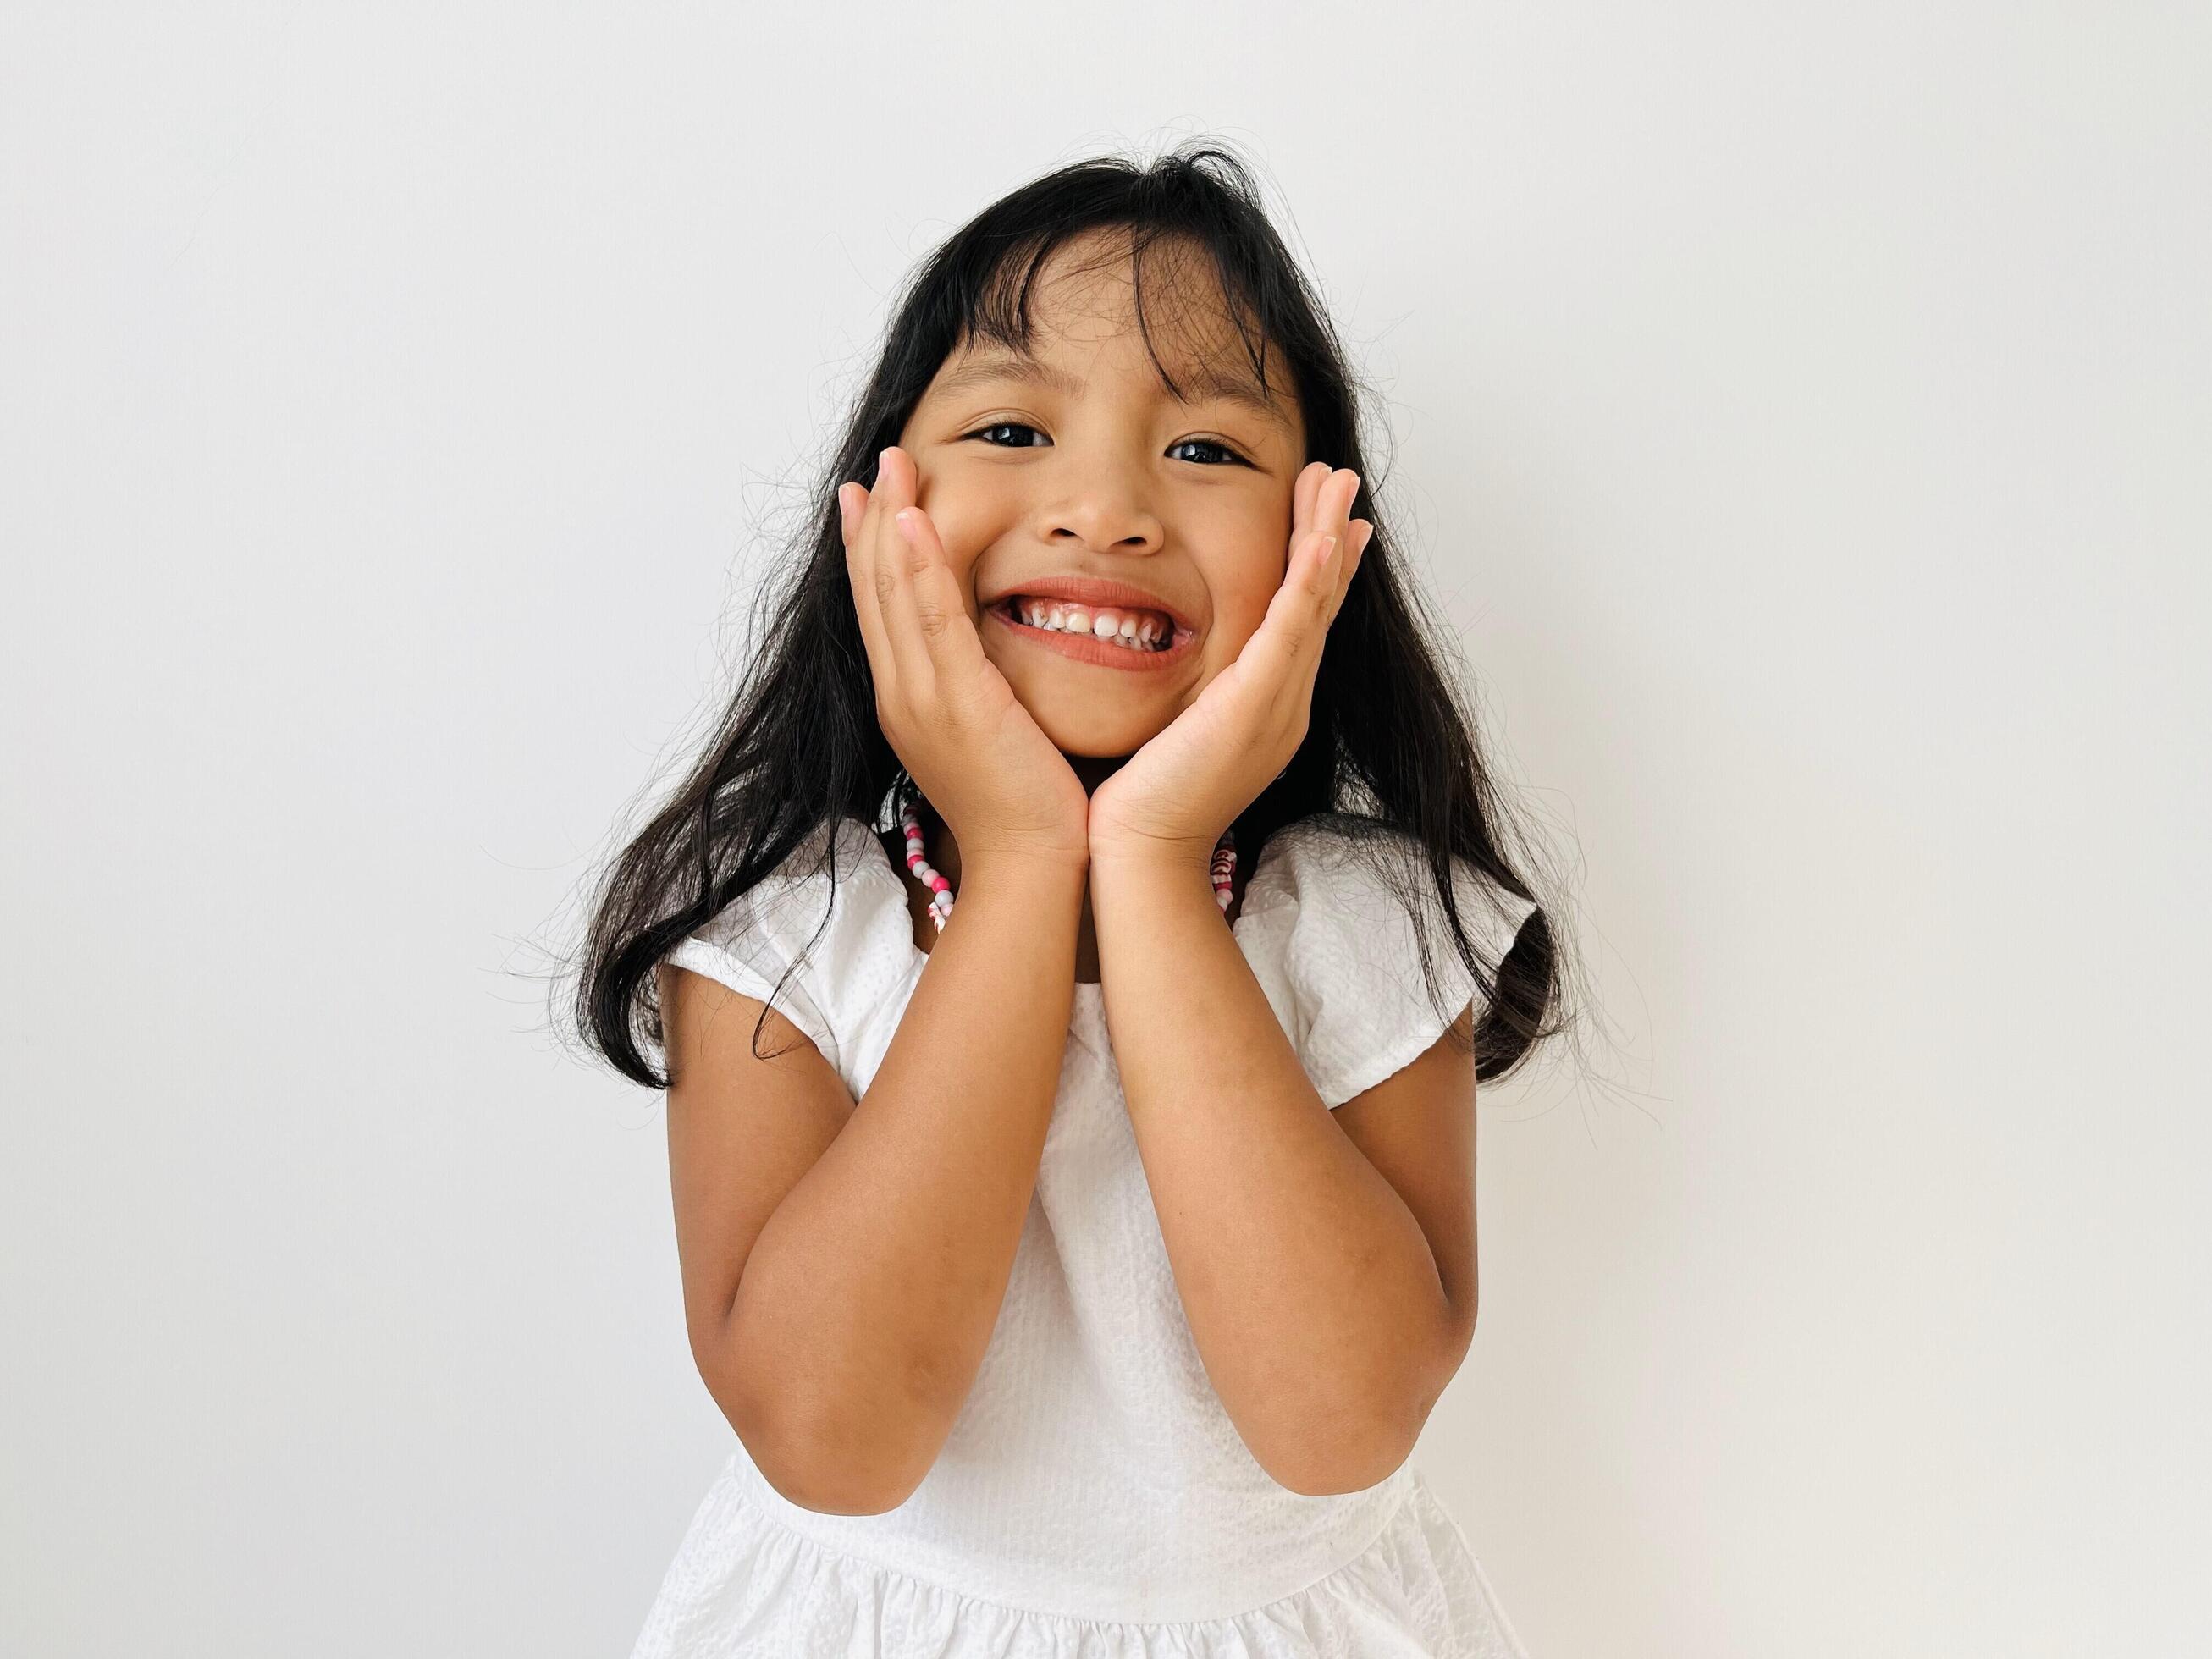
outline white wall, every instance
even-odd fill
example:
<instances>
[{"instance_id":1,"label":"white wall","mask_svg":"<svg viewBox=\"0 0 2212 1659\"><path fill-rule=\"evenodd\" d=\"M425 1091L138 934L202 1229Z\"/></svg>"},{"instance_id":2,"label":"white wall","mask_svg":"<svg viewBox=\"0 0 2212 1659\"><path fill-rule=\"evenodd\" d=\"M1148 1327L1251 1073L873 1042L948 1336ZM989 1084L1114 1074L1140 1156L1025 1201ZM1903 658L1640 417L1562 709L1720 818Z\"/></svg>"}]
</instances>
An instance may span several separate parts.
<instances>
[{"instance_id":1,"label":"white wall","mask_svg":"<svg viewBox=\"0 0 2212 1659\"><path fill-rule=\"evenodd\" d=\"M1482 1330L1419 1451L1537 1657L2175 1653L2200 1626L2206 1506L2206 629L2212 350L2206 11L2184 5L1121 7L1079 29L1056 8L398 7L18 5L0 18L0 495L5 1064L0 1650L38 1656L621 1653L727 1442L683 1341L659 1098L581 1066L545 1032L544 981L586 882L721 688L744 584L910 262L996 193L1094 149L1219 132L1261 161L1367 370L1389 390L1390 502L1419 535L1528 805L1556 835L1598 1001L1582 1063L1485 1094Z\"/></svg>"}]
</instances>

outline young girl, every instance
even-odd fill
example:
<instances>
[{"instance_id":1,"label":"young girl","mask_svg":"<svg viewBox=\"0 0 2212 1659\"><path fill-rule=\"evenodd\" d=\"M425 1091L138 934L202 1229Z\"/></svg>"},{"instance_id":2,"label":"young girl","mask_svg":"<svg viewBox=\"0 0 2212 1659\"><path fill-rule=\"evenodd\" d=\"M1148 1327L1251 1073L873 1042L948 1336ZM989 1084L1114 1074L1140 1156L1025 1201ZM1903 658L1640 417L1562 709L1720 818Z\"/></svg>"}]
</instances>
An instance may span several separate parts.
<instances>
[{"instance_id":1,"label":"young girl","mask_svg":"<svg viewBox=\"0 0 2212 1659\"><path fill-rule=\"evenodd\" d=\"M1212 147L1142 167L1113 158L1065 167L1002 199L950 239L912 281L820 501L819 532L712 752L612 871L594 918L580 1009L615 1065L657 1085L642 1044L664 1046L676 1226L691 1351L737 1443L680 1545L635 1656L968 1659L1492 1656L1520 1651L1459 1528L1407 1457L1468 1348L1477 1312L1474 1092L1553 1033L1554 948L1542 910L1498 851L1490 781L1368 495L1349 376L1331 331L1237 162Z\"/></svg>"}]
</instances>

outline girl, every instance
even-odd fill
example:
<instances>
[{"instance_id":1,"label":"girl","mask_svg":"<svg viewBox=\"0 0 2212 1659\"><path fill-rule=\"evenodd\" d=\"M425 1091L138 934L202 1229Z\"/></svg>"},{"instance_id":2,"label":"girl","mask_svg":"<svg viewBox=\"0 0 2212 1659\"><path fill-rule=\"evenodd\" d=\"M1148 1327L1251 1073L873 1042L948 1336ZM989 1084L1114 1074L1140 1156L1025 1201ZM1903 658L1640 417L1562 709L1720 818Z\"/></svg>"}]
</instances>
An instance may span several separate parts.
<instances>
[{"instance_id":1,"label":"girl","mask_svg":"<svg viewBox=\"0 0 2212 1659\"><path fill-rule=\"evenodd\" d=\"M1328 325L1237 162L1212 147L1141 167L1114 158L1066 167L996 203L939 248L911 283L822 496L818 533L712 752L612 869L592 922L580 1011L617 1066L656 1085L642 1043L665 1048L675 1219L691 1351L738 1443L685 1535L635 1649L635 1659L894 1656L1007 1659L1510 1655L1520 1651L1455 1524L1407 1456L1468 1347L1476 1314L1473 1096L1553 1032L1555 954L1543 911L1498 851L1490 783L1367 494L1348 374Z\"/></svg>"}]
</instances>

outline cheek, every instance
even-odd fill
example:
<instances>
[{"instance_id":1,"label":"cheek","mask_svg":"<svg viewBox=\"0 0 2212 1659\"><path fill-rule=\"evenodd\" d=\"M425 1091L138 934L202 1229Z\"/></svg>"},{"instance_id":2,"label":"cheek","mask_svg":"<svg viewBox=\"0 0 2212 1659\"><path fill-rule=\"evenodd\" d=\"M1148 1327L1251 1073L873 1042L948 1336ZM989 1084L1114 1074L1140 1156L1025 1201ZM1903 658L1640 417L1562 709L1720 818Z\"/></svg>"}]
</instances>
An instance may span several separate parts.
<instances>
[{"instance_id":1,"label":"cheek","mask_svg":"<svg viewBox=\"0 0 2212 1659\"><path fill-rule=\"evenodd\" d=\"M1208 586L1212 602L1214 644L1224 653L1222 661L1233 660L1244 644L1261 626L1283 579L1285 564L1279 550L1251 544L1232 561L1225 561L1208 575Z\"/></svg>"},{"instance_id":2,"label":"cheek","mask_svg":"<svg viewBox=\"0 0 2212 1659\"><path fill-rule=\"evenodd\" d=\"M940 489L932 492L925 477L915 499L935 528L952 575L973 612L976 564L981 551L994 534L977 509L977 504L963 501L957 492Z\"/></svg>"}]
</instances>

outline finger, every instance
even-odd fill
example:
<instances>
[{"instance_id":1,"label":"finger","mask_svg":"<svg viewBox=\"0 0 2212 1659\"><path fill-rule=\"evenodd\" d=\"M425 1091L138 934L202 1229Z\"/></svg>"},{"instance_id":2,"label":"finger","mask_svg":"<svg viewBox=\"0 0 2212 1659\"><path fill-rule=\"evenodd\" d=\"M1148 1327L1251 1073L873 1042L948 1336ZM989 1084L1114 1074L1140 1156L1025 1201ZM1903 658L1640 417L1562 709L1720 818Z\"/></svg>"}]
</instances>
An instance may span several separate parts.
<instances>
[{"instance_id":1,"label":"finger","mask_svg":"<svg viewBox=\"0 0 2212 1659\"><path fill-rule=\"evenodd\" d=\"M1292 550L1310 533L1315 525L1316 500L1332 470L1326 463L1316 461L1304 468L1294 483L1292 521L1290 539Z\"/></svg>"},{"instance_id":2,"label":"finger","mask_svg":"<svg viewBox=\"0 0 2212 1659\"><path fill-rule=\"evenodd\" d=\"M1338 537L1340 548L1346 544L1347 515L1361 486L1357 472L1337 469L1324 462L1316 462L1299 477L1296 492L1300 509L1295 514L1292 534L1293 551L1297 542L1316 534L1333 534Z\"/></svg>"},{"instance_id":3,"label":"finger","mask_svg":"<svg viewBox=\"0 0 2212 1659\"><path fill-rule=\"evenodd\" d=\"M1352 519L1350 515L1365 487L1358 472L1347 469L1334 477L1343 493L1341 510L1322 529L1336 535L1338 541L1330 564L1332 580L1324 611L1324 624L1332 622L1340 609L1349 585L1374 528L1370 521Z\"/></svg>"},{"instance_id":4,"label":"finger","mask_svg":"<svg viewBox=\"0 0 2212 1659\"><path fill-rule=\"evenodd\" d=\"M1357 473L1352 471L1317 467L1303 532L1294 538L1291 556L1286 564L1285 582L1297 582L1301 550L1310 553L1318 580L1310 589L1322 609L1330 615L1342 586L1342 573L1349 564L1344 555L1353 540L1349 524L1349 508L1361 485ZM1334 538L1334 545L1325 553L1320 544L1322 538Z\"/></svg>"},{"instance_id":5,"label":"finger","mask_svg":"<svg viewBox=\"0 0 2212 1659\"><path fill-rule=\"evenodd\" d=\"M1336 536L1336 547L1329 562L1330 578L1324 606L1324 622L1332 621L1340 608L1351 579L1374 529L1370 521L1349 517L1364 486L1357 472L1348 469L1332 473L1321 493L1317 532Z\"/></svg>"},{"instance_id":6,"label":"finger","mask_svg":"<svg viewBox=\"0 0 2212 1659\"><path fill-rule=\"evenodd\" d=\"M936 527L925 509L913 507L908 525L917 559L913 565L910 591L918 635L929 654L940 687L970 685L986 661L976 625Z\"/></svg>"},{"instance_id":7,"label":"finger","mask_svg":"<svg viewBox=\"0 0 2212 1659\"><path fill-rule=\"evenodd\" d=\"M1284 580L1239 660L1250 659L1255 677L1291 696L1303 690L1309 700L1327 629L1338 611L1357 552L1347 511L1360 486L1356 472L1329 469L1309 484L1305 477L1298 480L1301 489L1311 488L1311 526L1303 540L1293 544ZM1357 538L1357 548L1364 550L1364 536Z\"/></svg>"},{"instance_id":8,"label":"finger","mask_svg":"<svg viewBox=\"0 0 2212 1659\"><path fill-rule=\"evenodd\" d=\"M1317 493L1316 522L1312 527L1322 533L1336 536L1340 548L1345 544L1351 507L1361 487L1358 474L1349 469L1332 470Z\"/></svg>"},{"instance_id":9,"label":"finger","mask_svg":"<svg viewBox=\"0 0 2212 1659\"><path fill-rule=\"evenodd\" d=\"M879 463L878 493L883 498L884 514L876 549L875 591L899 682L908 696L926 698L933 682L928 651L921 638L914 592L914 563L925 556L898 522L899 513L914 511L910 461L894 447L885 449Z\"/></svg>"},{"instance_id":10,"label":"finger","mask_svg":"<svg viewBox=\"0 0 2212 1659\"><path fill-rule=\"evenodd\" d=\"M1322 596L1319 617L1303 643L1298 666L1293 675L1299 707L1309 711L1329 630L1340 613L1352 582L1376 528L1370 520L1349 518L1349 512L1364 487L1356 473L1348 471L1340 476L1346 480L1343 520L1336 544L1327 562L1322 582Z\"/></svg>"},{"instance_id":11,"label":"finger","mask_svg":"<svg viewBox=\"0 0 2212 1659\"><path fill-rule=\"evenodd\" d=\"M876 592L875 572L881 517L880 492L855 483L840 488L841 507L849 501L859 504L858 514L848 513L846 542L847 566L856 617L878 696L887 693L895 683L895 664Z\"/></svg>"},{"instance_id":12,"label":"finger","mask_svg":"<svg viewBox=\"0 0 2212 1659\"><path fill-rule=\"evenodd\" d=\"M1287 694L1300 680L1309 653L1317 657L1318 642L1326 628L1325 607L1335 580L1334 558L1324 565L1320 556L1325 532L1316 531L1293 546L1285 580L1272 599L1260 624L1240 653L1237 665L1258 683Z\"/></svg>"},{"instance_id":13,"label":"finger","mask_svg":"<svg viewBox=\"0 0 2212 1659\"><path fill-rule=\"evenodd\" d=\"M1291 676L1299 708L1309 710L1328 635L1340 611L1372 527L1366 520L1349 520L1319 574L1320 602L1318 611L1301 638Z\"/></svg>"}]
</instances>

